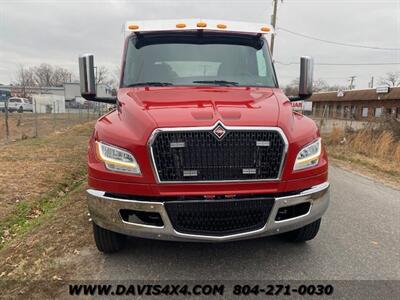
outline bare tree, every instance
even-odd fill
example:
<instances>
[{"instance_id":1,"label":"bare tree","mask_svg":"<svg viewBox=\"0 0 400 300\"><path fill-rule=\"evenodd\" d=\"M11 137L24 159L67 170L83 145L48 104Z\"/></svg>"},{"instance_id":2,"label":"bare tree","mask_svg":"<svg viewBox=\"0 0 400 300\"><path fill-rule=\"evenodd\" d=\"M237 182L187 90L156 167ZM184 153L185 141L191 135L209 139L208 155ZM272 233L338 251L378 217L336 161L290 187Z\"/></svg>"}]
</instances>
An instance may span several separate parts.
<instances>
[{"instance_id":1,"label":"bare tree","mask_svg":"<svg viewBox=\"0 0 400 300\"><path fill-rule=\"evenodd\" d=\"M340 85L331 85L333 86L328 86L326 90L327 91L333 91L346 90L347 88L346 86Z\"/></svg>"},{"instance_id":2,"label":"bare tree","mask_svg":"<svg viewBox=\"0 0 400 300\"><path fill-rule=\"evenodd\" d=\"M103 66L98 66L96 72L96 84L108 84L109 78L109 71L107 67Z\"/></svg>"},{"instance_id":3,"label":"bare tree","mask_svg":"<svg viewBox=\"0 0 400 300\"><path fill-rule=\"evenodd\" d=\"M34 67L34 73L35 77L36 85L40 87L47 87L52 86L52 79L54 71L54 69L51 65L44 63L43 62L40 66Z\"/></svg>"},{"instance_id":4,"label":"bare tree","mask_svg":"<svg viewBox=\"0 0 400 300\"><path fill-rule=\"evenodd\" d=\"M27 87L45 87L62 86L64 82L70 82L72 79L72 74L68 70L61 67L49 65L50 64L43 63L38 66L30 67L19 66L16 73L16 79L14 83L17 86L21 86L23 94L25 97L27 93Z\"/></svg>"},{"instance_id":5,"label":"bare tree","mask_svg":"<svg viewBox=\"0 0 400 300\"><path fill-rule=\"evenodd\" d=\"M25 97L27 96L27 88L35 85L34 75L34 71L33 68L25 67L23 65L19 65L16 73L15 80L14 84L22 89L21 90L22 96Z\"/></svg>"},{"instance_id":6,"label":"bare tree","mask_svg":"<svg viewBox=\"0 0 400 300\"><path fill-rule=\"evenodd\" d=\"M115 89L117 89L119 85L120 81L121 72L121 68L120 66L116 66L114 69L113 75L112 78L113 76L113 80L112 87Z\"/></svg>"},{"instance_id":7,"label":"bare tree","mask_svg":"<svg viewBox=\"0 0 400 300\"><path fill-rule=\"evenodd\" d=\"M290 96L294 96L298 95L299 91L299 83L300 79L299 78L295 78L297 79L292 80L284 89L286 95ZM325 80L321 79L318 79L313 82L313 90L314 92L318 92L327 90L329 86Z\"/></svg>"},{"instance_id":8,"label":"bare tree","mask_svg":"<svg viewBox=\"0 0 400 300\"><path fill-rule=\"evenodd\" d=\"M66 82L71 82L72 80L72 74L66 69L59 67L55 67L53 74L52 73L51 84L53 86L61 86Z\"/></svg>"},{"instance_id":9,"label":"bare tree","mask_svg":"<svg viewBox=\"0 0 400 300\"><path fill-rule=\"evenodd\" d=\"M313 92L327 91L329 88L329 84L324 80L320 78L318 79L316 79L313 83Z\"/></svg>"},{"instance_id":10,"label":"bare tree","mask_svg":"<svg viewBox=\"0 0 400 300\"><path fill-rule=\"evenodd\" d=\"M330 85L324 80L320 78L313 81L313 92L335 91L337 91L341 89L343 90L347 88L346 87L338 85ZM299 92L299 78L295 78L297 79L292 80L284 89L286 95L291 96L297 96Z\"/></svg>"},{"instance_id":11,"label":"bare tree","mask_svg":"<svg viewBox=\"0 0 400 300\"><path fill-rule=\"evenodd\" d=\"M295 78L297 79L292 80L288 85L284 87L284 91L287 96L297 96L299 92L299 78Z\"/></svg>"},{"instance_id":12,"label":"bare tree","mask_svg":"<svg viewBox=\"0 0 400 300\"><path fill-rule=\"evenodd\" d=\"M103 84L107 85L113 89L114 90L116 90L118 86L119 80L119 78L120 68L116 68L113 72L110 72L108 68L104 66L98 66L96 72L96 84Z\"/></svg>"},{"instance_id":13,"label":"bare tree","mask_svg":"<svg viewBox=\"0 0 400 300\"><path fill-rule=\"evenodd\" d=\"M313 92L326 92L331 91L346 90L347 88L346 86L338 85L330 85L324 80L320 78L316 80L315 80L313 84Z\"/></svg>"},{"instance_id":14,"label":"bare tree","mask_svg":"<svg viewBox=\"0 0 400 300\"><path fill-rule=\"evenodd\" d=\"M381 78L380 83L381 84L388 85L389 87L393 87L400 86L400 72L388 72L384 78Z\"/></svg>"}]
</instances>

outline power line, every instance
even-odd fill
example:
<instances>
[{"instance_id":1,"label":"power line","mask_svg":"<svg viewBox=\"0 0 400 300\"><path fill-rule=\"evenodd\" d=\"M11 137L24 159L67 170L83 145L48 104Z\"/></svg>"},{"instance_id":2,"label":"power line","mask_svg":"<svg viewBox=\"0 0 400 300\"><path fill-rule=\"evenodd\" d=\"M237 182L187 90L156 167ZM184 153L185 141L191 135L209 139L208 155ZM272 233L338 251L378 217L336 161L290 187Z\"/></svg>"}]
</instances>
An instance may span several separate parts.
<instances>
[{"instance_id":1,"label":"power line","mask_svg":"<svg viewBox=\"0 0 400 300\"><path fill-rule=\"evenodd\" d=\"M400 65L400 61L399 63L395 62L389 62L387 63L318 63L315 65L323 65L330 66L328 65L337 66L372 66L389 65Z\"/></svg>"},{"instance_id":2,"label":"power line","mask_svg":"<svg viewBox=\"0 0 400 300\"><path fill-rule=\"evenodd\" d=\"M394 48L382 47L365 45L348 43L342 42L333 41L320 38L300 33L281 27L278 27L277 30L285 32L305 38L331 44L349 47L360 48L377 50L392 51L400 51L400 48Z\"/></svg>"},{"instance_id":3,"label":"power line","mask_svg":"<svg viewBox=\"0 0 400 300\"><path fill-rule=\"evenodd\" d=\"M375 66L394 65L400 65L400 62L376 62L378 63L372 62L374 63L316 63L313 65L326 66ZM297 62L287 62L275 61L276 64L285 65L289 66L292 65L298 65L301 63Z\"/></svg>"}]
</instances>

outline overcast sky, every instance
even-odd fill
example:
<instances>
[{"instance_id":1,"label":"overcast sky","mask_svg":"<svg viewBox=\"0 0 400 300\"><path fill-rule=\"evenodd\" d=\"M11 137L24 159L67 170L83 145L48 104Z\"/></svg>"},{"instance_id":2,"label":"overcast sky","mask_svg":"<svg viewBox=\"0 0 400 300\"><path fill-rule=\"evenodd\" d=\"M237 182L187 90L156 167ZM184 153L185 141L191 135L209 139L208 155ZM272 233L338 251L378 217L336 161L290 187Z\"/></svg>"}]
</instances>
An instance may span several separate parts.
<instances>
[{"instance_id":1,"label":"overcast sky","mask_svg":"<svg viewBox=\"0 0 400 300\"><path fill-rule=\"evenodd\" d=\"M19 64L30 66L44 62L64 67L77 74L77 59L79 54L85 52L95 52L97 65L104 65L114 71L120 63L124 36L122 26L128 20L186 18L205 18L263 22L269 23L272 10L272 0L236 0L218 1L166 0L162 1L86 0L0 0L0 83L6 84L13 81L16 69ZM317 63L400 63L400 0L286 0L279 2L277 34L274 60L285 63L297 62L300 55L312 55ZM366 88L371 77L375 75L375 82L387 72L400 71L400 64L379 66L316 66L315 77L324 79L331 84L347 85L349 76L356 75L356 88ZM378 50L340 46L309 39L280 30L279 27L312 37L338 42L385 48L397 48L397 50ZM280 85L286 84L298 76L298 65L288 65L276 64Z\"/></svg>"}]
</instances>

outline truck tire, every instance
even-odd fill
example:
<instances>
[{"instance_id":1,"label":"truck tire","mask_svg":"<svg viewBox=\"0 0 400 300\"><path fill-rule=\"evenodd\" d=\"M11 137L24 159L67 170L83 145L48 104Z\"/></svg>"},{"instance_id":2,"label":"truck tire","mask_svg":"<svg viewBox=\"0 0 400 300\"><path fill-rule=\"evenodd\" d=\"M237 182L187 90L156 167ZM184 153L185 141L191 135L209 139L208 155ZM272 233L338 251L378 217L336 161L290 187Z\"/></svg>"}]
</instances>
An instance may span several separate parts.
<instances>
[{"instance_id":1,"label":"truck tire","mask_svg":"<svg viewBox=\"0 0 400 300\"><path fill-rule=\"evenodd\" d=\"M312 239L315 238L318 232L320 227L321 219L318 219L318 220L301 228L286 233L285 236L289 241L298 243L307 241Z\"/></svg>"},{"instance_id":2,"label":"truck tire","mask_svg":"<svg viewBox=\"0 0 400 300\"><path fill-rule=\"evenodd\" d=\"M124 246L126 242L126 236L103 228L97 225L93 222L93 229L94 239L98 250L104 253L113 253L118 251L122 249Z\"/></svg>"}]
</instances>

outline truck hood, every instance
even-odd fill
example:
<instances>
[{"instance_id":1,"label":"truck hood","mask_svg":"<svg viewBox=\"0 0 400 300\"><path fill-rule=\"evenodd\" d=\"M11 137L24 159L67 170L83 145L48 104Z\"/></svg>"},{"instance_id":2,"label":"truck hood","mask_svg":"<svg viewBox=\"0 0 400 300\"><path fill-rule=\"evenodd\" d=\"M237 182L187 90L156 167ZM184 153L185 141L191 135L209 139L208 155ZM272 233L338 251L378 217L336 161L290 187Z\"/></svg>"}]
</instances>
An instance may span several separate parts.
<instances>
[{"instance_id":1,"label":"truck hood","mask_svg":"<svg viewBox=\"0 0 400 300\"><path fill-rule=\"evenodd\" d=\"M202 126L209 126L215 124L218 120L222 121L225 125L256 126L276 126L279 118L279 105L274 93L274 89L269 88L247 87L144 87L139 88L119 89L119 99L126 108L128 115L130 110L144 110L155 123L157 127Z\"/></svg>"}]
</instances>

